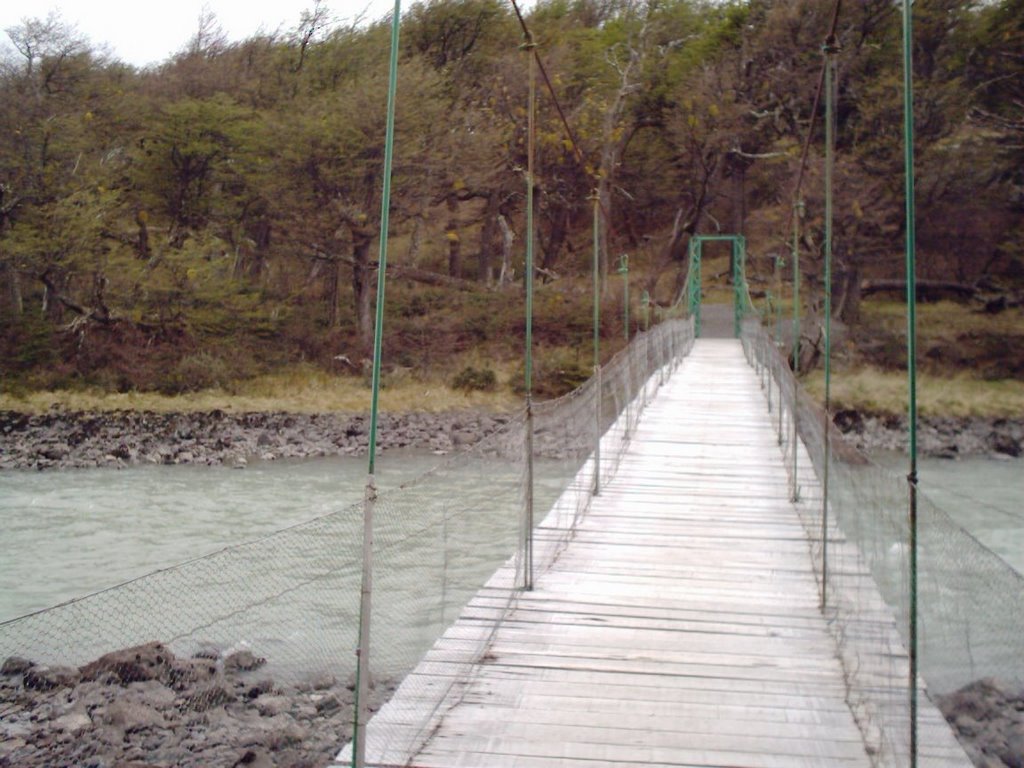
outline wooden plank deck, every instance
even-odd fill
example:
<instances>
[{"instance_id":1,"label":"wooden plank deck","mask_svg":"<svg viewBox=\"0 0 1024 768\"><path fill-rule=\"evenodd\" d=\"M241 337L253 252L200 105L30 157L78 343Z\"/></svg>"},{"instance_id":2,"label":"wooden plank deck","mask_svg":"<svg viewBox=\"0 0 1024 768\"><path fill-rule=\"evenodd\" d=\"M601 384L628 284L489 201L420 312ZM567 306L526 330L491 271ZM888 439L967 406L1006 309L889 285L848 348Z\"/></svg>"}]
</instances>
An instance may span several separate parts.
<instances>
[{"instance_id":1,"label":"wooden plank deck","mask_svg":"<svg viewBox=\"0 0 1024 768\"><path fill-rule=\"evenodd\" d=\"M820 611L805 531L788 496L785 468L756 377L744 360L738 341L702 340L649 406L615 478L597 499L567 547L506 614L510 565L498 572L411 675L417 683L402 687L368 725L368 765L392 765L398 760L385 743L405 731L421 733L424 706L438 713L424 744L410 764L425 767L514 768L673 766L788 768L872 765L850 710L835 642ZM473 665L466 651L504 615L481 663ZM446 702L428 701L431 679L448 692ZM338 763L349 761L347 748Z\"/></svg>"}]
</instances>

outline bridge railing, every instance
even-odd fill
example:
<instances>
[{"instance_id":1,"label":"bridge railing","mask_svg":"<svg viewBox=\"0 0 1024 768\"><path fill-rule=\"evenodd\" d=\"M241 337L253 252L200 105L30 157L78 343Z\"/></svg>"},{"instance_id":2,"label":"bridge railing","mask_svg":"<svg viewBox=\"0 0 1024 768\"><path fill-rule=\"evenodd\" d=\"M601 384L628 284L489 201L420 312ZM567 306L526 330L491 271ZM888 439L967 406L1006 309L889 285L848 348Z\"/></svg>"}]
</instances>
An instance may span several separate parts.
<instances>
[{"instance_id":1,"label":"bridge railing","mask_svg":"<svg viewBox=\"0 0 1024 768\"><path fill-rule=\"evenodd\" d=\"M27 673L17 661L5 669L37 688L71 696L84 675L113 698L126 696L134 682L159 689L149 706L168 724L191 722L229 705L238 716L232 727L251 730L253 742L295 746L285 719L315 734L332 755L348 739L359 610L362 503L355 503L252 542L241 544L27 616L0 623L0 661L18 656L36 665ZM456 696L524 582L530 540L535 575L548 566L584 514L597 484L612 477L646 400L694 342L690 320L670 320L640 335L579 390L534 408L534 450L538 465L533 491L536 530L526 535L525 413L511 413L502 428L401 487L381 494L376 505L371 661L378 705L399 682L415 688L425 706L409 716L403 732L374 735L397 758L410 755L444 703ZM98 757L114 759L99 733L109 726L104 703L75 725L75 740L65 739L57 716L38 725L12 760L29 763L47 751L46 764L86 764ZM448 649L461 673L406 675L419 660L446 661L429 655L434 642L464 610L471 612L473 625ZM169 764L177 762L167 746L145 728L127 735ZM273 734L262 712L267 697L277 697ZM100 668L88 663L114 651ZM470 607L466 605L485 583L486 588Z\"/></svg>"},{"instance_id":2,"label":"bridge railing","mask_svg":"<svg viewBox=\"0 0 1024 768\"><path fill-rule=\"evenodd\" d=\"M485 565L453 586L454 575L463 571L460 561L479 557L481 542L460 538L440 546L445 529L449 540L473 518L488 515L491 498L448 499L432 514L417 494L402 502L417 507L397 516L435 514L437 519L418 534L415 541L402 543L422 551L421 559L435 559L432 571L425 571L411 588L404 580L391 589L375 589L374 602L388 605L399 601L408 607L402 612L390 612L388 622L377 621L372 653L392 679L401 679L402 699L424 702L415 712L403 712L402 725L369 722L367 763L403 765L416 753L445 711L459 701L475 665L483 659L493 636L518 595L554 562L589 509L592 498L614 475L646 403L694 343L692 320L670 320L642 333L578 389L558 399L533 405L533 448L535 461L532 516L528 507L530 503L525 450L528 421L520 417L503 433L495 455L512 471L506 491L519 496L502 523L504 556ZM375 567L389 572L403 568L401 560L389 560L387 541L375 541ZM437 675L405 675L422 658L441 663ZM411 620L425 602L441 602L421 621ZM416 643L403 643L411 625L425 627ZM459 615L468 620L444 632ZM483 482L480 491L486 497L493 491ZM443 559L435 553L442 549L447 553ZM531 516L534 529L525 529Z\"/></svg>"},{"instance_id":3,"label":"bridge railing","mask_svg":"<svg viewBox=\"0 0 1024 768\"><path fill-rule=\"evenodd\" d=\"M834 431L826 442L825 427L833 429L822 408L801 389L783 355L755 312L744 319L742 338L748 359L759 375L787 465L791 496L795 499L807 536L823 606L839 645L851 705L877 765L909 765L910 690L907 643L911 600L910 552L906 479L896 470L859 453ZM919 670L929 695L936 698L985 678L997 678L1009 691L1024 686L1024 578L961 527L925 494L919 494L917 601L919 633ZM828 505L824 503L822 487L828 467ZM927 731L920 732L921 745L929 744ZM919 756L919 765L928 765L927 756Z\"/></svg>"}]
</instances>

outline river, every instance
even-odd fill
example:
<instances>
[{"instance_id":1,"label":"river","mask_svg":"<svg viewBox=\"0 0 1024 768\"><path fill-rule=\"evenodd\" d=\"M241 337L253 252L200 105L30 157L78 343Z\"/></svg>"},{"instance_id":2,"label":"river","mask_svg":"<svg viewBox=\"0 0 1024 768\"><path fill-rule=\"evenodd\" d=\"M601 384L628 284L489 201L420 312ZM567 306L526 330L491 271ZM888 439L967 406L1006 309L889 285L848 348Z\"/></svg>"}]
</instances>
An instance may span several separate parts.
<instances>
[{"instance_id":1,"label":"river","mask_svg":"<svg viewBox=\"0 0 1024 768\"><path fill-rule=\"evenodd\" d=\"M954 461L935 459L924 460L920 468L920 487L935 503L949 514L952 519L1005 561L1019 573L1024 575L1024 459L996 460L976 457Z\"/></svg>"},{"instance_id":2,"label":"river","mask_svg":"<svg viewBox=\"0 0 1024 768\"><path fill-rule=\"evenodd\" d=\"M334 458L250 463L244 470L203 466L144 466L116 469L0 473L0 516L5 530L0 540L0 622L43 609L230 546L247 542L361 501L366 480L366 458ZM376 462L376 482L382 494L425 473L442 461L438 456L421 452L390 452ZM541 461L537 468L538 504L550 505L558 494L565 467L562 462ZM489 508L490 519L480 522L504 533L492 539L500 549L486 554L495 568L511 553L505 550L511 509ZM449 472L445 493L481 493L479 458L461 474ZM496 459L487 461L486 476L494 484L518 482L519 469Z\"/></svg>"},{"instance_id":3,"label":"river","mask_svg":"<svg viewBox=\"0 0 1024 768\"><path fill-rule=\"evenodd\" d=\"M76 470L44 473L10 472L0 474L0 513L5 533L0 539L0 621L12 619L243 542L255 539L359 502L365 481L365 459L334 458L301 461L255 462L243 470L192 466L148 466L117 470ZM1021 460L999 461L978 458L958 461L926 460L921 463L921 487L979 541L1024 574L1024 474ZM472 573L450 572L451 581L466 585L467 595L510 555L516 536L515 488L521 471L495 458L457 465L431 493L456 497L477 495L471 524L470 554L441 563L445 569L471 569ZM438 463L438 457L420 453L389 453L377 462L377 480L382 489L393 488L416 477ZM566 476L566 464L546 461L538 468L538 509L546 509L555 499ZM404 566L389 578L423 579L420 569ZM358 569L354 565L346 578L354 582L345 589L358 592ZM353 556L357 560L358 534L354 529L347 535ZM403 587L415 602L418 583ZM399 526L413 516L403 512ZM500 495L503 503L488 503Z\"/></svg>"},{"instance_id":4,"label":"river","mask_svg":"<svg viewBox=\"0 0 1024 768\"><path fill-rule=\"evenodd\" d=\"M254 463L244 470L189 466L147 466L116 470L77 470L44 473L10 472L0 474L0 515L5 529L0 541L0 621L47 607L228 546L254 539L360 500L367 473L365 459L346 458ZM921 464L921 488L954 519L1019 572L1024 573L1024 461L973 458L956 461L925 459ZM384 490L413 478L437 464L438 456L412 452L389 454L377 462L377 484ZM559 473L541 473L541 483L550 483ZM476 483L475 473L466 482Z\"/></svg>"}]
</instances>

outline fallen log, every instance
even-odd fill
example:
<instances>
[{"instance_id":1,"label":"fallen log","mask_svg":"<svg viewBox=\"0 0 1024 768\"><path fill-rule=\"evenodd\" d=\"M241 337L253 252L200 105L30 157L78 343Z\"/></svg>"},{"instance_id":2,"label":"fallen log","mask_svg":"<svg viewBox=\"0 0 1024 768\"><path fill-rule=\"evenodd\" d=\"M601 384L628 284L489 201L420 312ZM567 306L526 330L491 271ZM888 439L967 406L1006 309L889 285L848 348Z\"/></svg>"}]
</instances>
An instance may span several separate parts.
<instances>
[{"instance_id":1,"label":"fallen log","mask_svg":"<svg viewBox=\"0 0 1024 768\"><path fill-rule=\"evenodd\" d=\"M979 290L976 285L949 281L931 280L917 280L916 285L917 300L936 300L953 296L964 299L971 299L975 297ZM866 279L861 282L861 295L865 296L886 291L906 292L906 279Z\"/></svg>"},{"instance_id":2,"label":"fallen log","mask_svg":"<svg viewBox=\"0 0 1024 768\"><path fill-rule=\"evenodd\" d=\"M394 263L389 263L386 268L396 278L402 278L425 284L451 288L468 291L479 291L482 287L480 283L453 277L436 272Z\"/></svg>"}]
</instances>

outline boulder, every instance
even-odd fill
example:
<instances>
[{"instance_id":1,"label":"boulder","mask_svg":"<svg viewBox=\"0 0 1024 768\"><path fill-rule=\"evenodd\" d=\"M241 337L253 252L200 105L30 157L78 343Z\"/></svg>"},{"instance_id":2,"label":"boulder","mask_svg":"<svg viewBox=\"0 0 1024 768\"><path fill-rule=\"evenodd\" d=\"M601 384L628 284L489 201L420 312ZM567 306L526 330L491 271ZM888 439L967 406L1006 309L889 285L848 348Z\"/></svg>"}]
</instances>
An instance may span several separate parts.
<instances>
[{"instance_id":1,"label":"boulder","mask_svg":"<svg viewBox=\"0 0 1024 768\"><path fill-rule=\"evenodd\" d=\"M78 683L81 677L78 671L69 667L57 666L33 665L23 673L23 684L26 689L44 691L59 688L71 687Z\"/></svg>"},{"instance_id":2,"label":"boulder","mask_svg":"<svg viewBox=\"0 0 1024 768\"><path fill-rule=\"evenodd\" d=\"M0 667L0 675L10 676L23 674L35 665L33 662L18 656L11 656L6 659Z\"/></svg>"},{"instance_id":3,"label":"boulder","mask_svg":"<svg viewBox=\"0 0 1024 768\"><path fill-rule=\"evenodd\" d=\"M167 721L163 714L153 707L141 701L125 700L117 700L110 704L103 716L103 722L120 729L126 733L142 730L148 728L163 728L167 726Z\"/></svg>"},{"instance_id":4,"label":"boulder","mask_svg":"<svg viewBox=\"0 0 1024 768\"><path fill-rule=\"evenodd\" d=\"M146 644L112 652L80 668L83 680L96 680L104 676L111 675L123 684L142 681L168 678L175 658L172 652L161 643L151 642Z\"/></svg>"}]
</instances>

